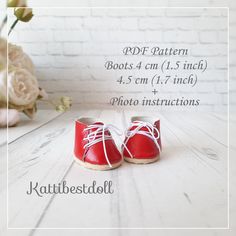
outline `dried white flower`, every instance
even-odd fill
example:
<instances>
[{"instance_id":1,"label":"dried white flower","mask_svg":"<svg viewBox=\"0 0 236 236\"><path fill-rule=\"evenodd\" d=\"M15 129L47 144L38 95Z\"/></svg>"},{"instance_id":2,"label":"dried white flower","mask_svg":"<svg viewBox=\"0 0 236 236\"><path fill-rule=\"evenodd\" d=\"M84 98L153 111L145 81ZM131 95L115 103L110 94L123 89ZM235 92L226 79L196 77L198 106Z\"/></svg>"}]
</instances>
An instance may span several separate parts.
<instances>
[{"instance_id":1,"label":"dried white flower","mask_svg":"<svg viewBox=\"0 0 236 236\"><path fill-rule=\"evenodd\" d=\"M9 67L8 80L8 90L9 102L14 105L19 106L26 106L33 103L37 100L39 94L39 90L38 83L36 77L29 72L25 69L18 68L16 67L11 66Z\"/></svg>"},{"instance_id":2,"label":"dried white flower","mask_svg":"<svg viewBox=\"0 0 236 236\"><path fill-rule=\"evenodd\" d=\"M27 70L34 75L35 73L35 68L33 63L29 56L25 53L23 51L21 47L14 45L10 43L8 45L8 53L9 65L12 65L16 67L22 68Z\"/></svg>"}]
</instances>

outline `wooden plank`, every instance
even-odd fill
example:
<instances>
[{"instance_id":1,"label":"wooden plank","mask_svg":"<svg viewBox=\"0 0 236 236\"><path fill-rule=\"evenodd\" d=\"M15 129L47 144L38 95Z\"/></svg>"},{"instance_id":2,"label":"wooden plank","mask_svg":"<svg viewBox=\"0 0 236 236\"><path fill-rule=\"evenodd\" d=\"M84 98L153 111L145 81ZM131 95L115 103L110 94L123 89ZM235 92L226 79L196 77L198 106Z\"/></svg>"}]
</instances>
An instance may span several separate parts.
<instances>
[{"instance_id":1,"label":"wooden plank","mask_svg":"<svg viewBox=\"0 0 236 236\"><path fill-rule=\"evenodd\" d=\"M0 147L1 147L5 145L6 145L7 139L7 130L4 128L0 128Z\"/></svg>"},{"instance_id":2,"label":"wooden plank","mask_svg":"<svg viewBox=\"0 0 236 236\"><path fill-rule=\"evenodd\" d=\"M196 120L196 114L188 113L187 114L187 120L186 117L186 113L182 112L184 113L177 113L177 117L181 120L184 119L186 124L187 123L188 123L193 127L208 135L213 139L220 144L224 145L222 146L227 146L228 144L228 132L227 128L228 124L227 118L227 114L222 113L219 120L219 117L211 113L199 113Z\"/></svg>"},{"instance_id":3,"label":"wooden plank","mask_svg":"<svg viewBox=\"0 0 236 236\"><path fill-rule=\"evenodd\" d=\"M168 122L168 127L172 130L176 130L175 134L177 135L179 139L185 147L191 150L201 162L208 166L214 171L220 175L224 177L227 173L227 146L220 142L215 139L216 138L207 134L211 131L208 131L212 121L209 119L209 125L206 124L205 128L201 129L197 127L192 125L188 125L188 117L184 116L181 116L177 114L171 115L166 115L162 117ZM215 136L219 138L223 129L219 126L216 130L216 132L220 132ZM227 141L227 130L224 130L224 136ZM198 116L195 119L197 124L199 119ZM226 141L223 142L226 143Z\"/></svg>"},{"instance_id":4,"label":"wooden plank","mask_svg":"<svg viewBox=\"0 0 236 236\"><path fill-rule=\"evenodd\" d=\"M74 217L78 219L78 220L83 226L83 222L87 222L88 225L92 224L94 227L99 226L101 220L107 223L111 223L111 216L106 214L100 214L99 218L94 217L93 219L88 220L87 215L82 222L83 215L85 211L90 215L94 214L93 210L95 205L97 209L97 213L106 212L110 210L110 204L103 204L103 202L111 203L110 202L109 196L105 196L98 197L100 198L95 197L94 202L90 205L86 204L88 196L83 196L79 199L75 196L68 195L70 196L60 196L62 197L55 196L54 200L51 204L46 215L44 217L39 227L48 227L49 223L51 228L53 223L54 222L58 223L63 221L63 220L59 215L61 211L65 211L64 214L70 214L70 217ZM68 174L68 184L70 185L75 184L73 185L78 185L79 183L90 184L93 178L99 183L101 183L101 177L109 180L112 175L118 176L117 171L98 172L85 169L81 167L75 163L72 167L70 172ZM99 115L98 119L102 121L107 124L111 123L119 127L120 121L120 117L118 112L111 110L105 110ZM66 199L69 205L68 209L65 209L64 206L58 208L59 212L58 211L58 216L55 220L50 219L49 221L47 220L48 212L51 212L50 208L54 208L55 199L60 202L59 204ZM68 228L68 225L72 226L74 224L74 220L72 219L66 223L62 225ZM75 204L76 207L73 209L70 207ZM78 209L82 213L78 215ZM64 179L67 180L67 177ZM48 215L51 216L51 214Z\"/></svg>"},{"instance_id":5,"label":"wooden plank","mask_svg":"<svg viewBox=\"0 0 236 236\"><path fill-rule=\"evenodd\" d=\"M70 112L66 113L58 117L53 121L25 135L11 143L9 147L9 227L35 227L42 214L53 196L49 195L43 198L33 195L30 196L26 194L30 181L37 182L40 184L47 184L56 182L60 182L69 169L73 162L72 156L73 150L73 145L74 121L76 117L84 114L89 115L90 113L94 116L99 111L86 112L82 110L74 113ZM27 147L23 149L22 147Z\"/></svg>"},{"instance_id":6,"label":"wooden plank","mask_svg":"<svg viewBox=\"0 0 236 236\"><path fill-rule=\"evenodd\" d=\"M47 110L43 109L45 110L40 110L38 111L34 120L31 120L24 115L22 113L21 117L21 121L18 126L9 128L9 138L8 142L10 143L31 131L36 129L46 124L62 114L54 110Z\"/></svg>"},{"instance_id":7,"label":"wooden plank","mask_svg":"<svg viewBox=\"0 0 236 236\"><path fill-rule=\"evenodd\" d=\"M0 218L4 220L2 220L0 225L0 229L1 235L6 235L7 233L6 229L7 221L6 217L7 213L7 172L6 174L7 168L7 144L6 146L7 140L7 129L1 129L0 136L0 172L1 185L0 186L0 197L1 205ZM25 115L21 114L21 122L15 127L13 127L9 128L9 135L8 133L9 142L12 142L17 139L38 128L43 125L47 122L60 115L59 113L53 110L39 110L36 116L35 120L29 120ZM28 231L26 230L27 231L22 231L20 234L18 231L18 235L22 234L29 233L29 229Z\"/></svg>"},{"instance_id":8,"label":"wooden plank","mask_svg":"<svg viewBox=\"0 0 236 236\"><path fill-rule=\"evenodd\" d=\"M197 158L195 154L190 149L182 144L188 135L181 131L181 126L173 127L173 123L168 120L174 119L168 114L168 119L162 118L162 128L163 140L165 147L163 154L163 158L157 165L143 166L138 166L130 165L125 163L122 168L109 172L98 173L80 168L80 166L73 164L70 170L65 173L64 178L68 183L68 185L78 185L78 183L90 183L93 177L99 182L111 178L119 192L111 197L98 199L97 197L89 198L79 196L60 196L56 195L53 199L46 200L47 204L41 204L39 200L41 214L37 222L39 227L63 226L68 227L75 227L86 226L88 220L92 222L92 227L101 227L101 223L107 222L104 226L115 227L119 224L121 228L131 224L137 224L141 226L145 224L149 227L151 222L161 227L180 223L184 221L184 217L180 217L176 223L176 215L179 210L173 205L178 205L188 216L186 224L191 225L193 221L201 226L207 222L210 226L216 223L222 223L222 219L219 214L225 215L225 204L224 193L219 191L223 189L224 182L216 171ZM111 122L121 127L125 127L128 123L128 119L132 114L132 112L114 112L111 110L101 112L101 119ZM73 113L65 117L58 118L64 128L64 121L77 116ZM156 221L143 222L142 218L149 219L158 212L159 213ZM209 137L210 131L206 130L207 134L200 132L198 134L208 137L212 145L217 142ZM98 218L94 217L94 210L102 211L102 217ZM18 215L31 214L30 209L20 211ZM65 135L64 139L58 137L54 137L56 144L61 140L65 140L69 136ZM222 205L217 211L213 209L216 203ZM195 219L194 216L202 215L202 220ZM213 208L211 221L209 218L209 213ZM40 231L31 231L31 233L38 235ZM199 193L195 191L203 188L204 191ZM211 198L210 204L205 200ZM118 213L122 216L122 220L119 219ZM15 143L21 143L19 138ZM73 219L68 222L63 219ZM84 213L78 215L78 211ZM17 194L21 193L19 188ZM153 115L158 115L158 113L153 113ZM26 138L27 143L31 143ZM151 195L156 200L151 199ZM152 201L152 205L147 203ZM51 156L48 152L47 157ZM158 185L159 189L154 188ZM199 145L204 142L203 139ZM14 147L14 141L11 146ZM33 174L37 176L38 172ZM51 130L53 126L49 126ZM38 140L34 140L36 144ZM49 150L51 154L54 152ZM35 164L39 168L39 164ZM189 207L185 204L189 203Z\"/></svg>"},{"instance_id":9,"label":"wooden plank","mask_svg":"<svg viewBox=\"0 0 236 236\"><path fill-rule=\"evenodd\" d=\"M12 143L13 141L22 137L30 132L34 131L35 130L56 118L57 117L61 115L61 113L59 113L53 110L39 110L35 119L33 120L29 120L25 115L21 115L21 121L16 127L12 127L8 129L8 143ZM1 165L0 166L0 177L4 178L2 176L6 174L6 170L7 162L6 164L7 158L6 159L7 151L7 144L6 146L7 140L7 129L2 129L0 135L1 139L0 150L1 155L0 156ZM3 185L1 185L0 190L1 192L1 189L6 187L4 183Z\"/></svg>"},{"instance_id":10,"label":"wooden plank","mask_svg":"<svg viewBox=\"0 0 236 236\"><path fill-rule=\"evenodd\" d=\"M149 113L145 112L146 115L161 116L162 120L162 133L164 148L161 161L157 163L149 165L135 165L124 163L121 168L107 172L96 172L86 169L74 164L64 179L69 186L76 186L84 183L89 185L95 179L100 185L106 180L112 180L114 188L114 194L104 196L92 195L56 195L48 208L38 227L90 227L94 228L99 227L208 227L227 227L227 189L225 164L224 155L226 148L204 132L198 131L197 136L201 137L195 145L196 137L190 133L198 129L193 127L187 122L187 133L183 131L181 125L172 121L175 117L168 114L168 119L157 112ZM123 127L127 126L130 116L142 114L144 112L129 112L103 111L101 117ZM196 151L199 147L214 148L217 150L218 160L209 159L206 155ZM184 118L180 121L185 122Z\"/></svg>"},{"instance_id":11,"label":"wooden plank","mask_svg":"<svg viewBox=\"0 0 236 236\"><path fill-rule=\"evenodd\" d=\"M6 217L7 207L7 203L6 196L7 196L6 192L7 186L6 169L7 167L6 162L6 158L7 148L6 144L1 146L0 147L0 210L1 208L0 215L1 220L0 223L0 235L6 235L6 229L7 221Z\"/></svg>"},{"instance_id":12,"label":"wooden plank","mask_svg":"<svg viewBox=\"0 0 236 236\"><path fill-rule=\"evenodd\" d=\"M13 127L9 127L8 132L8 141L9 143L20 137L25 134L37 128L56 117L60 115L62 113L59 113L54 110L47 110L43 109L38 111L34 120L31 120L24 115L25 114L20 114L20 122L17 126ZM4 128L0 129L0 146L5 144L7 139L7 130Z\"/></svg>"}]
</instances>

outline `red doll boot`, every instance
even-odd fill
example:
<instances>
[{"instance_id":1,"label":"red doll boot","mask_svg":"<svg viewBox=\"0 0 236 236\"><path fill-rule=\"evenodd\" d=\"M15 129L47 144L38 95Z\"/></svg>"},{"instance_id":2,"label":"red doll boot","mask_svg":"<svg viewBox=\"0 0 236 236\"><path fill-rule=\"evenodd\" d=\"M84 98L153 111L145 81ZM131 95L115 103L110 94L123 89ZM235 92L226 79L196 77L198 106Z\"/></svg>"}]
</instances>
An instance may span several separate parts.
<instances>
[{"instance_id":1,"label":"red doll boot","mask_svg":"<svg viewBox=\"0 0 236 236\"><path fill-rule=\"evenodd\" d=\"M98 170L108 170L116 168L121 165L123 159L121 154L117 148L115 143L111 135L110 130L112 130L117 133L118 132L116 127L112 125L106 125L101 122L97 122L90 118L81 118L76 121L75 126L75 144L74 148L75 160L81 165L87 168Z\"/></svg>"},{"instance_id":2,"label":"red doll boot","mask_svg":"<svg viewBox=\"0 0 236 236\"><path fill-rule=\"evenodd\" d=\"M158 160L160 155L161 149L160 125L160 121L159 119L155 121L148 117L132 117L131 120L132 123L126 134L126 135L123 147L123 153L124 159L128 162L140 164L145 164L154 162Z\"/></svg>"}]
</instances>

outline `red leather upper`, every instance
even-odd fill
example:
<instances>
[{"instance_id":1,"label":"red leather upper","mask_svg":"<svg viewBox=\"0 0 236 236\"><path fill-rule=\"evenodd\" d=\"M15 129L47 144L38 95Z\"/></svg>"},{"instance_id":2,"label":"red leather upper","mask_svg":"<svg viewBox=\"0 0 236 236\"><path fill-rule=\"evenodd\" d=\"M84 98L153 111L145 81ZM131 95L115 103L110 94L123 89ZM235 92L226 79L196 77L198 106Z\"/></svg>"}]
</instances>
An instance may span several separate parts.
<instances>
[{"instance_id":1,"label":"red leather upper","mask_svg":"<svg viewBox=\"0 0 236 236\"><path fill-rule=\"evenodd\" d=\"M96 131L96 129L93 129L85 131L85 129L89 126L79 121L75 121L75 138L74 153L76 157L77 158L81 160L92 164L99 165L108 165L108 163L105 156L103 144L103 140L93 145L86 150L83 146L88 143L88 141L83 139L87 137L87 135L91 132ZM105 146L107 155L110 163L113 164L120 162L122 160L122 156L117 148L115 143L113 139L111 140L105 140ZM106 131L105 134L107 135L111 135L109 131ZM94 124L101 124L103 123L98 122ZM101 134L100 132L97 134ZM83 158L84 155L84 160Z\"/></svg>"},{"instance_id":2,"label":"red leather upper","mask_svg":"<svg viewBox=\"0 0 236 236\"><path fill-rule=\"evenodd\" d=\"M127 136L125 139L124 143L126 143L126 146L134 158L141 159L147 159L154 158L160 154L157 146L153 140L146 136L141 134L136 134L127 140ZM160 136L160 120L159 120L154 123L154 127L158 129ZM128 157L132 158L131 157L126 149L124 147L123 154L124 156L130 158ZM147 127L143 127L139 130L149 132L149 131ZM130 131L135 129L136 127L137 129L137 125L134 125L129 128ZM161 148L161 139L162 138L160 138L156 140ZM156 133L155 131L153 136L158 137L157 131Z\"/></svg>"}]
</instances>

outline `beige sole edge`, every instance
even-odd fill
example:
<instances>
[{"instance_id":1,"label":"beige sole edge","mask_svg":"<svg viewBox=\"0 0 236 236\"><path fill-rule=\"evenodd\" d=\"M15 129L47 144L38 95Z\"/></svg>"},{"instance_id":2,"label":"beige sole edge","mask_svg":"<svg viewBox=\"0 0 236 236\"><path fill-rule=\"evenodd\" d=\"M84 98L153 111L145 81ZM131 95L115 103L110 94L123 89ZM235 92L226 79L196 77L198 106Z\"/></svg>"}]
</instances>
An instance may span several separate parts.
<instances>
[{"instance_id":1,"label":"beige sole edge","mask_svg":"<svg viewBox=\"0 0 236 236\"><path fill-rule=\"evenodd\" d=\"M140 159L135 158L132 158L124 157L124 160L130 163L139 164L147 164L152 163L158 161L160 157L158 156L160 155L156 156L155 158L145 159L138 158Z\"/></svg>"},{"instance_id":2,"label":"beige sole edge","mask_svg":"<svg viewBox=\"0 0 236 236\"><path fill-rule=\"evenodd\" d=\"M89 169L101 171L111 170L117 168L122 164L123 160L119 162L112 165L112 167L111 167L108 165L99 165L91 164L87 162L84 162L78 159L79 158L74 158L76 163L77 163L82 166Z\"/></svg>"}]
</instances>

